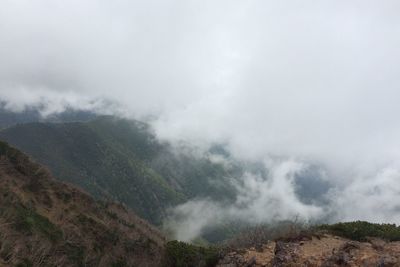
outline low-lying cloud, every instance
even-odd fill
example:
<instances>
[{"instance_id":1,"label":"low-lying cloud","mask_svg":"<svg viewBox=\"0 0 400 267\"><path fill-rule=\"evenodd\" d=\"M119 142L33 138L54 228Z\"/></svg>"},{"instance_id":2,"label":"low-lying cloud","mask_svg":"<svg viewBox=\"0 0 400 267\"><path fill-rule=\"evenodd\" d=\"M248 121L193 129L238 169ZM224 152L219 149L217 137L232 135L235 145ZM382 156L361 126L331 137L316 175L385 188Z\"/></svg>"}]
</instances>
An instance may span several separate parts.
<instances>
[{"instance_id":1,"label":"low-lying cloud","mask_svg":"<svg viewBox=\"0 0 400 267\"><path fill-rule=\"evenodd\" d=\"M312 204L306 204L301 202L295 191L295 177L303 171L305 166L300 163L288 160L283 162L275 163L276 165L270 168L268 177L264 177L253 173L245 173L243 177L238 181L232 181L236 186L237 192L236 201L232 203L215 202L209 199L191 200L175 208L174 209L171 217L165 226L174 232L176 238L180 240L190 241L204 234L203 231L211 226L217 226L224 223L241 221L240 222L253 224L278 222L284 220L289 220L300 216L302 220L309 220L318 218L323 215L323 207Z\"/></svg>"},{"instance_id":2,"label":"low-lying cloud","mask_svg":"<svg viewBox=\"0 0 400 267\"><path fill-rule=\"evenodd\" d=\"M206 233L210 229L228 224L258 225L268 223L274 224L287 220L291 221L298 220L306 223L331 222L361 220L380 223L385 222L400 224L399 214L400 210L400 171L395 169L384 169L374 176L367 177L363 176L341 185L329 180L331 184L326 184L328 178L324 172L319 172L313 183L309 180L304 184L309 188L302 188L298 191L299 179L308 178L308 172L313 166L291 160L282 161L270 162L264 166L268 172L267 178L259 174L249 172L244 174L240 179L231 181L236 187L237 193L235 202L218 201L207 199L194 199L172 209L170 217L165 221L164 228L171 232L175 238L185 241L192 241ZM323 184L326 190L323 195L313 194L315 188ZM300 196L306 194L308 202Z\"/></svg>"},{"instance_id":3,"label":"low-lying cloud","mask_svg":"<svg viewBox=\"0 0 400 267\"><path fill-rule=\"evenodd\" d=\"M331 186L328 193L329 213L335 213L336 218L399 222L400 209L395 203L399 196L400 148L399 98L400 22L398 1L297 1L280 2L252 1L112 1L22 1L4 0L0 4L0 96L10 110L19 110L31 106L41 107L44 115L71 107L140 118L149 116L158 138L173 141L184 140L200 147L218 143L226 144L231 153L239 159L263 161L269 158L281 158L284 163L267 167L274 173L267 181L247 174L244 178L244 191L239 191L239 199L215 218L231 216L268 220L300 213L308 218L327 213L326 208L310 203L306 204L294 193L292 172L305 165L320 166ZM193 204L212 215L221 205L200 200L178 207L177 213L185 213ZM243 200L247 209L240 210Z\"/></svg>"}]
</instances>

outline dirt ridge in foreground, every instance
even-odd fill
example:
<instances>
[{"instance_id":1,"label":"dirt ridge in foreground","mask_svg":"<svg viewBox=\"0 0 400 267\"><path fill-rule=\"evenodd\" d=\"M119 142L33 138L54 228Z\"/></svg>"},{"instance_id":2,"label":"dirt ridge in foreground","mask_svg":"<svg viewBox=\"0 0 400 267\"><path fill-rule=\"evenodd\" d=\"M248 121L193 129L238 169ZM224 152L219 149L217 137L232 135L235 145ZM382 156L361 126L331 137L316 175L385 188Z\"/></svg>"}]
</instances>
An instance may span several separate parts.
<instances>
[{"instance_id":1,"label":"dirt ridge in foreground","mask_svg":"<svg viewBox=\"0 0 400 267\"><path fill-rule=\"evenodd\" d=\"M320 266L324 267L345 266L354 267L363 266L367 267L378 266L400 266L400 241L392 242L387 242L378 238L370 238L365 242L354 241L329 234L316 235L303 237L297 240L289 240L271 241L257 247L246 249L230 251L219 261L217 267L248 267L252 266L256 267L265 266L304 266L315 267Z\"/></svg>"}]
</instances>

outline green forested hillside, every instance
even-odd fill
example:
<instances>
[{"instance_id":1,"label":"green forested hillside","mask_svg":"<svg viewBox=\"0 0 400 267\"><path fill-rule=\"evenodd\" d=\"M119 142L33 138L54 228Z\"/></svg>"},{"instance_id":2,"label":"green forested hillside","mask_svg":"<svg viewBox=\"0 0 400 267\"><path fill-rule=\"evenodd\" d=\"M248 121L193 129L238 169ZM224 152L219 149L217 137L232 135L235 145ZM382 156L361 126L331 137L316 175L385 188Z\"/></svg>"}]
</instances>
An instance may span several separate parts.
<instances>
[{"instance_id":1,"label":"green forested hillside","mask_svg":"<svg viewBox=\"0 0 400 267\"><path fill-rule=\"evenodd\" d=\"M63 123L35 123L21 124L0 131L0 139L5 140L30 155L39 162L48 166L54 175L65 181L78 185L97 198L110 198L121 202L130 207L141 216L155 224L159 224L167 209L190 198L198 196L207 196L213 198L227 198L234 197L234 191L224 179L240 171L238 167L227 170L220 164L215 164L206 158L198 159L186 154L178 154L172 151L167 144L162 144L157 141L144 123L118 119L110 117L102 117L89 122Z\"/></svg>"},{"instance_id":2,"label":"green forested hillside","mask_svg":"<svg viewBox=\"0 0 400 267\"><path fill-rule=\"evenodd\" d=\"M88 121L95 118L96 114L89 111L69 109L68 108L64 111L59 113L48 115L50 116L43 117L39 109L34 107L28 108L20 112L14 112L10 110L6 109L5 104L0 99L0 129L9 127L18 124L36 122L67 122L84 121Z\"/></svg>"}]
</instances>

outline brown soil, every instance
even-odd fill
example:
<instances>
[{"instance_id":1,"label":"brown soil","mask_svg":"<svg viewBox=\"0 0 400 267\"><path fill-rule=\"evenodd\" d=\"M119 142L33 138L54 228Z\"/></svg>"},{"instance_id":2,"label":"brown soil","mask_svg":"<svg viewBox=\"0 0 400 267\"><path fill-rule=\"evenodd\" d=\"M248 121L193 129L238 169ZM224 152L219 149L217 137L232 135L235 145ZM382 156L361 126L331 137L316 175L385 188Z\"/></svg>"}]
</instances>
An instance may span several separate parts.
<instances>
[{"instance_id":1,"label":"brown soil","mask_svg":"<svg viewBox=\"0 0 400 267\"><path fill-rule=\"evenodd\" d=\"M326 234L321 236L314 236L310 239L294 241L283 241L269 242L258 249L252 248L240 251L230 252L221 260L217 266L222 267L261 266L304 266L315 267L320 266L324 267L343 266L355 267L362 266L368 267L379 266L400 266L400 242L386 242L380 239L371 239L367 242L358 242L339 237Z\"/></svg>"}]
</instances>

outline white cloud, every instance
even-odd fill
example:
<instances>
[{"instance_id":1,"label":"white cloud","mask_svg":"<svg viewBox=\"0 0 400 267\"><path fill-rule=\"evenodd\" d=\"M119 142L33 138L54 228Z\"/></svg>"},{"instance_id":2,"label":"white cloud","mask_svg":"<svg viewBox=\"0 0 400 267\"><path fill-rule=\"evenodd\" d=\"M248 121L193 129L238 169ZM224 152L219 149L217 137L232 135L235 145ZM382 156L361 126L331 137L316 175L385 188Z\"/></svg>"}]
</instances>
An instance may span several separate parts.
<instances>
[{"instance_id":1,"label":"white cloud","mask_svg":"<svg viewBox=\"0 0 400 267\"><path fill-rule=\"evenodd\" d=\"M400 171L397 169L389 169L391 168L383 170L373 177L360 177L351 182L340 192L336 192L331 196L338 214L338 219L345 220L364 220L381 223L382 222L388 222L400 224L400 219L399 215L400 211Z\"/></svg>"},{"instance_id":2,"label":"white cloud","mask_svg":"<svg viewBox=\"0 0 400 267\"><path fill-rule=\"evenodd\" d=\"M256 224L266 222L278 222L284 220L291 220L298 217L306 221L318 218L325 214L322 207L301 202L295 191L295 175L301 173L304 169L304 165L291 160L281 162L273 162L274 166L269 163L269 169L270 173L268 178L264 178L259 175L247 173L240 180L235 182L238 191L236 201L229 204L220 202L216 202L208 199L191 200L177 207L173 210L172 216L165 226L173 231L177 239L186 241L190 241L201 235L207 227L214 226L223 223L234 222L238 221Z\"/></svg>"}]
</instances>

